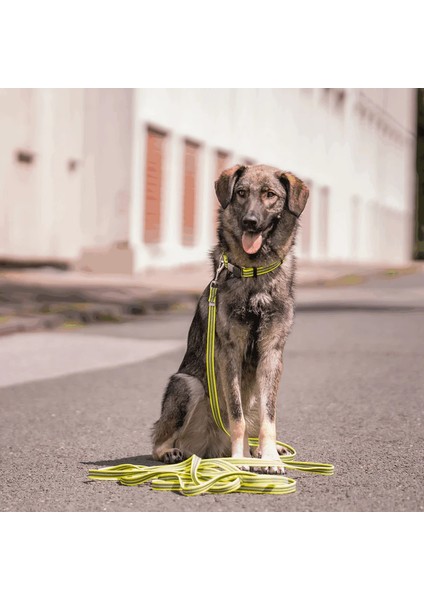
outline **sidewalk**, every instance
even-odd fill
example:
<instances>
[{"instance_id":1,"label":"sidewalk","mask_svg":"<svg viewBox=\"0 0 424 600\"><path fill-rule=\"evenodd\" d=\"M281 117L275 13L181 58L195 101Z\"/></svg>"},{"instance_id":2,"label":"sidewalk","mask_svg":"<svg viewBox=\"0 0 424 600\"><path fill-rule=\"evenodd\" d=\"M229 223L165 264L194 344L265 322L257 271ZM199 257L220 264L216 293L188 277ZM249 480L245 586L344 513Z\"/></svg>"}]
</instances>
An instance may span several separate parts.
<instances>
[{"instance_id":1,"label":"sidewalk","mask_svg":"<svg viewBox=\"0 0 424 600\"><path fill-rule=\"evenodd\" d=\"M49 268L0 271L0 335L46 328L66 327L71 328L98 321L124 321L136 318L140 315L158 312L192 310L199 296L212 277L209 262L177 269L156 269L132 276L95 274L77 271L65 271ZM309 298L328 298L331 289L349 286L358 286L374 279L390 279L413 273L424 273L424 262L411 262L400 267L388 265L370 265L306 263L299 262L296 279L298 291L297 298L298 305Z\"/></svg>"}]
</instances>

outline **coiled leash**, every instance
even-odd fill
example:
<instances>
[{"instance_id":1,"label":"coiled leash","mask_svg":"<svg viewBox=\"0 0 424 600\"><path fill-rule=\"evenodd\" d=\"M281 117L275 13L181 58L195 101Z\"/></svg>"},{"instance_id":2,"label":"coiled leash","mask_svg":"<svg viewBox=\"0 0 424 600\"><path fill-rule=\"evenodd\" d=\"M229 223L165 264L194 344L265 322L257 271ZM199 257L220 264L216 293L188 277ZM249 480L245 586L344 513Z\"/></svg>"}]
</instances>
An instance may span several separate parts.
<instances>
[{"instance_id":1,"label":"coiled leash","mask_svg":"<svg viewBox=\"0 0 424 600\"><path fill-rule=\"evenodd\" d=\"M247 467L270 467L283 465L286 469L309 472L314 474L331 475L335 472L332 464L295 461L296 451L287 444L277 441L279 447L284 448L285 454L277 460L267 460L255 458L224 458L202 459L195 455L180 463L171 465L148 466L125 464L99 469L89 469L89 478L117 480L123 485L134 486L150 482L153 490L168 491L177 491L187 496L194 496L205 493L226 494L235 492L263 494L288 494L296 491L296 483L294 479L281 475L262 474L243 470ZM265 267L239 267L230 263L225 253L221 258L214 279L210 282L208 302L209 303L206 352L206 366L208 390L212 415L217 426L230 436L222 420L219 406L216 382L214 359L218 278L224 268L238 278L257 277L271 272L280 267L283 261L277 261ZM259 444L259 438L249 438L249 446L256 448Z\"/></svg>"}]
</instances>

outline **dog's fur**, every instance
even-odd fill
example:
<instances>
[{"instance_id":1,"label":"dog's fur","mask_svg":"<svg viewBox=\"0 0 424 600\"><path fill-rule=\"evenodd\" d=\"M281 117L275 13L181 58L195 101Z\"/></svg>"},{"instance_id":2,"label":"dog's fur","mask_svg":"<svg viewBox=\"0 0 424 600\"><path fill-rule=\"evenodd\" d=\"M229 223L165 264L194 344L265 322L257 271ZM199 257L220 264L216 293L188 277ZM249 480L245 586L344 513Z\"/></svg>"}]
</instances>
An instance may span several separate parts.
<instances>
[{"instance_id":1,"label":"dog's fur","mask_svg":"<svg viewBox=\"0 0 424 600\"><path fill-rule=\"evenodd\" d=\"M258 457L269 460L279 458L276 443L276 398L283 367L283 349L292 325L294 312L293 281L295 268L294 243L299 217L305 206L309 192L305 184L292 174L264 165L246 166L236 165L221 174L214 187L221 206L219 214L218 242L211 254L215 273L221 255L225 251L231 263L244 267L265 266L279 259L285 260L280 268L256 278L236 278L225 269L219 276L215 346L215 365L219 403L223 420L230 432L230 438L218 428L213 419L209 401L206 374L206 339L208 315L208 286L201 296L189 331L187 350L177 373L171 376L163 398L161 416L153 427L153 458L169 463L179 462L193 454L203 457L250 457L247 437L259 437ZM243 250L242 237L245 231L262 233L262 246L254 255ZM261 472L284 472L280 467L264 467Z\"/></svg>"}]
</instances>

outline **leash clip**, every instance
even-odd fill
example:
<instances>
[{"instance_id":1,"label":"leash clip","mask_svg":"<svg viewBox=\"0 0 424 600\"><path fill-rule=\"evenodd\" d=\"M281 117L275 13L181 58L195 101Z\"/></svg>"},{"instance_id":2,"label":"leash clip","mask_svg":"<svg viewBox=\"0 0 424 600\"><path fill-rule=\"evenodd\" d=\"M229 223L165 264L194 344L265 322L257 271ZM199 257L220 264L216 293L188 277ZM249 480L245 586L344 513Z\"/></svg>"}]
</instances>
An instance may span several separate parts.
<instances>
[{"instance_id":1,"label":"leash clip","mask_svg":"<svg viewBox=\"0 0 424 600\"><path fill-rule=\"evenodd\" d=\"M221 254L219 262L214 278L211 283L211 284L213 287L217 287L218 283L218 279L219 275L222 271L224 268L224 263L222 255Z\"/></svg>"}]
</instances>

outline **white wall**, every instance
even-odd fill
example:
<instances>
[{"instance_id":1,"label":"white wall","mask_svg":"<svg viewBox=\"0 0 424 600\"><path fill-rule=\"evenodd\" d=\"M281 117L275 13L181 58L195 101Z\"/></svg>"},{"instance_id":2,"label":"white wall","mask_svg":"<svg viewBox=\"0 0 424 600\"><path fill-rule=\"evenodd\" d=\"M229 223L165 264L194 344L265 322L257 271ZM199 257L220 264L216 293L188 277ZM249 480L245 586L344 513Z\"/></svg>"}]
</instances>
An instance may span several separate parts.
<instances>
[{"instance_id":1,"label":"white wall","mask_svg":"<svg viewBox=\"0 0 424 600\"><path fill-rule=\"evenodd\" d=\"M270 164L292 171L311 182L310 210L311 214L310 251L302 256L300 239L299 252L304 259L318 260L380 262L405 262L411 255L412 210L414 198L415 122L415 90L235 89L137 90L135 106L135 125L139 148L143 148L147 125L156 126L168 133L167 182L164 203L169 218L163 222L162 243L153 247L142 244L142 220L138 221L133 237L137 254L137 268L150 264L176 264L204 259L213 240L213 232L208 225L213 221L214 203L213 190L215 153L217 149L228 151L235 163L246 159ZM182 203L181 148L185 137L201 144L204 168L199 189L198 229L201 233L194 248L183 247L180 240ZM139 150L138 171L134 171L133 190L139 190L132 200L138 204L143 186L143 151ZM322 240L323 201L328 189L328 240Z\"/></svg>"},{"instance_id":2,"label":"white wall","mask_svg":"<svg viewBox=\"0 0 424 600\"><path fill-rule=\"evenodd\" d=\"M133 147L133 99L134 91L130 89L90 89L84 91L84 109L83 113L84 127L84 158L82 188L82 200L83 210L80 224L82 239L77 266L81 269L99 272L133 272L133 252L129 249L131 214L131 179ZM140 171L140 165L134 166Z\"/></svg>"},{"instance_id":3,"label":"white wall","mask_svg":"<svg viewBox=\"0 0 424 600\"><path fill-rule=\"evenodd\" d=\"M78 89L13 89L0 91L0 199L1 207L0 238L0 256L7 259L79 261L80 268L91 268L93 252L104 259L94 265L95 270L109 270L107 251L121 248L125 252L128 245L133 123L132 104L133 90L117 89L86 90ZM35 158L30 165L17 161L16 155L20 150L30 153Z\"/></svg>"},{"instance_id":4,"label":"white wall","mask_svg":"<svg viewBox=\"0 0 424 600\"><path fill-rule=\"evenodd\" d=\"M415 89L342 90L304 89L258 89L0 90L0 258L63 259L92 270L138 271L152 265L168 265L203 261L214 240L213 224L217 203L214 190L216 150L227 151L232 163L252 160L292 171L311 182L309 250L299 238L299 253L304 260L402 262L411 258L415 177ZM165 171L161 242L154 246L143 244L145 143L148 124L167 131ZM186 138L201 144L195 246L189 247L181 245L183 185L183 145ZM31 165L16 161L16 153L21 150L35 154ZM326 189L328 193L328 238L323 240L323 225Z\"/></svg>"},{"instance_id":5,"label":"white wall","mask_svg":"<svg viewBox=\"0 0 424 600\"><path fill-rule=\"evenodd\" d=\"M35 259L59 259L77 257L81 242L80 215L81 211L81 166L83 139L83 128L81 119L83 96L82 90L46 90L17 89L13 90L0 90L0 197L2 218L0 228L0 256L8 258ZM27 164L17 161L16 155L20 150L33 155L33 163ZM69 169L69 160L76 161L78 166L74 171Z\"/></svg>"}]
</instances>

